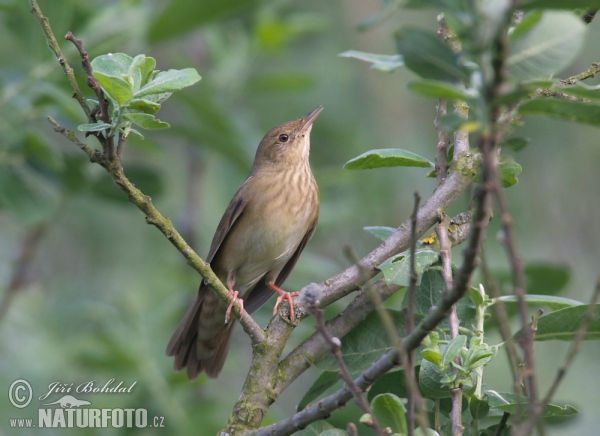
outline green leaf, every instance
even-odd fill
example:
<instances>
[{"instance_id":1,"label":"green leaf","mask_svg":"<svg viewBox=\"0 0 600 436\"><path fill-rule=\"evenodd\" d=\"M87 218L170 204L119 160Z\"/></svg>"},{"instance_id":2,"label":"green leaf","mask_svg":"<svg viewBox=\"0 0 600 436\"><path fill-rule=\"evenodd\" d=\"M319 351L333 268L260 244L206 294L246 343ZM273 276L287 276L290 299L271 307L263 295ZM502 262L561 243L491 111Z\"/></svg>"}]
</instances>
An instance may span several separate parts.
<instances>
[{"instance_id":1,"label":"green leaf","mask_svg":"<svg viewBox=\"0 0 600 436\"><path fill-rule=\"evenodd\" d=\"M516 415L518 411L518 403L515 393L497 392L492 390L488 390L483 393L487 396L487 401L491 409L498 409L504 412L507 412L513 415ZM544 418L560 416L568 416L579 413L578 410L569 405L562 406L552 405L548 405L541 412L540 417ZM526 397L521 397L520 406L523 415L525 415L527 411L528 401Z\"/></svg>"},{"instance_id":2,"label":"green leaf","mask_svg":"<svg viewBox=\"0 0 600 436\"><path fill-rule=\"evenodd\" d=\"M445 289L444 281L441 275L439 267L430 267L422 276L420 285L417 287L415 295L415 313L424 316L430 311L431 307L437 305ZM475 309L469 299L463 298L458 301L457 305L457 316L461 321L461 325L467 326L475 322ZM448 329L448 323L446 319L438 327ZM405 295L402 305L406 306L407 302L407 296Z\"/></svg>"},{"instance_id":3,"label":"green leaf","mask_svg":"<svg viewBox=\"0 0 600 436\"><path fill-rule=\"evenodd\" d=\"M598 126L600 125L600 104L590 103L562 99L546 98L544 99L535 99L526 102L519 107L518 112L522 115L540 115L572 121Z\"/></svg>"},{"instance_id":4,"label":"green leaf","mask_svg":"<svg viewBox=\"0 0 600 436\"><path fill-rule=\"evenodd\" d=\"M525 297L525 301L530 305L538 307L546 306L553 310L557 310L568 307L583 305L581 302L566 298L548 295L541 295L527 294ZM516 296L512 295L502 296L492 299L492 304L498 301L502 301L505 304L517 304L518 300Z\"/></svg>"},{"instance_id":5,"label":"green leaf","mask_svg":"<svg viewBox=\"0 0 600 436\"><path fill-rule=\"evenodd\" d=\"M489 404L487 403L487 399L485 400L480 399L475 396L471 396L469 404L469 409L472 417L477 420L485 418L488 415L490 408Z\"/></svg>"},{"instance_id":6,"label":"green leaf","mask_svg":"<svg viewBox=\"0 0 600 436\"><path fill-rule=\"evenodd\" d=\"M435 165L428 160L416 154L406 150L398 149L377 149L368 151L349 161L344 166L345 169L353 170L362 169L368 169L384 167L394 167L398 166L415 167L432 167Z\"/></svg>"},{"instance_id":7,"label":"green leaf","mask_svg":"<svg viewBox=\"0 0 600 436\"><path fill-rule=\"evenodd\" d=\"M426 79L430 79L444 81L461 81L468 82L470 75L468 69L459 62L459 57L452 51L450 47L439 39L438 36L430 32L414 27L404 27L396 32L395 36L396 46L398 51L403 57L406 66L418 75Z\"/></svg>"},{"instance_id":8,"label":"green leaf","mask_svg":"<svg viewBox=\"0 0 600 436\"><path fill-rule=\"evenodd\" d=\"M367 392L367 398L369 402L377 395L385 393L391 393L401 398L407 398L406 380L402 368L397 370L391 371L385 374L376 381ZM415 368L415 372L418 373L420 365L416 365Z\"/></svg>"},{"instance_id":9,"label":"green leaf","mask_svg":"<svg viewBox=\"0 0 600 436\"><path fill-rule=\"evenodd\" d=\"M392 430L392 434L396 433L405 434L407 433L406 417L405 416L406 410L400 398L393 394L380 394L373 399L370 405L372 413L382 428L389 428Z\"/></svg>"},{"instance_id":10,"label":"green leaf","mask_svg":"<svg viewBox=\"0 0 600 436\"><path fill-rule=\"evenodd\" d=\"M257 0L204 0L200 2L193 0L173 0L168 3L165 8L160 14L156 14L148 32L150 42L155 43L159 41L177 36L192 30L197 27L217 22L245 12L254 8L260 2Z\"/></svg>"},{"instance_id":11,"label":"green leaf","mask_svg":"<svg viewBox=\"0 0 600 436\"><path fill-rule=\"evenodd\" d=\"M197 71L193 67L180 70L170 70L158 73L152 80L141 88L135 93L135 97L138 98L146 95L163 93L176 91L192 85L200 80L201 78Z\"/></svg>"},{"instance_id":12,"label":"green leaf","mask_svg":"<svg viewBox=\"0 0 600 436\"><path fill-rule=\"evenodd\" d=\"M318 421L311 424L299 434L302 436L347 436L347 432L343 430L334 427L326 421Z\"/></svg>"},{"instance_id":13,"label":"green leaf","mask_svg":"<svg viewBox=\"0 0 600 436\"><path fill-rule=\"evenodd\" d=\"M113 76L106 75L98 71L94 71L93 76L99 83L103 89L113 101L122 106L124 105L133 98L133 88L132 83L122 78Z\"/></svg>"},{"instance_id":14,"label":"green leaf","mask_svg":"<svg viewBox=\"0 0 600 436\"><path fill-rule=\"evenodd\" d=\"M358 374L364 371L374 363L384 354L391 350L392 345L387 332L378 314L374 312L367 316L364 322L343 337L341 350L344 361L349 370L352 375ZM390 310L388 312L392 318L396 332L401 338L406 334L405 321L402 312ZM327 353L316 365L320 370L337 372L338 368L337 364L331 353ZM420 314L414 317L416 324L424 317Z\"/></svg>"},{"instance_id":15,"label":"green leaf","mask_svg":"<svg viewBox=\"0 0 600 436\"><path fill-rule=\"evenodd\" d=\"M138 111L149 114L154 114L160 109L161 105L149 100L141 99L132 99L128 105L129 109Z\"/></svg>"},{"instance_id":16,"label":"green leaf","mask_svg":"<svg viewBox=\"0 0 600 436\"><path fill-rule=\"evenodd\" d=\"M481 290L471 287L467 290L467 294L472 301L478 306L482 305L484 302L484 295L483 297L480 291Z\"/></svg>"},{"instance_id":17,"label":"green leaf","mask_svg":"<svg viewBox=\"0 0 600 436\"><path fill-rule=\"evenodd\" d=\"M297 407L297 412L302 410L311 402L327 391L328 389L337 384L340 380L338 371L324 371L317 379L309 389L301 400Z\"/></svg>"},{"instance_id":18,"label":"green leaf","mask_svg":"<svg viewBox=\"0 0 600 436\"><path fill-rule=\"evenodd\" d=\"M126 119L136 124L142 128L149 130L169 128L171 126L167 123L156 119L153 115L141 113L127 113L122 116Z\"/></svg>"},{"instance_id":19,"label":"green leaf","mask_svg":"<svg viewBox=\"0 0 600 436\"><path fill-rule=\"evenodd\" d=\"M363 228L365 230L372 234L378 238L383 241L387 240L397 229L391 227L373 226L368 226Z\"/></svg>"},{"instance_id":20,"label":"green leaf","mask_svg":"<svg viewBox=\"0 0 600 436\"><path fill-rule=\"evenodd\" d=\"M106 76L121 78L124 75L129 73L129 70L133 60L130 56L122 53L113 53L96 57L91 62L94 71Z\"/></svg>"},{"instance_id":21,"label":"green leaf","mask_svg":"<svg viewBox=\"0 0 600 436\"><path fill-rule=\"evenodd\" d=\"M371 68L374 69L386 72L391 72L404 65L404 63L401 55L386 55L369 53L352 50L344 52L337 55L343 57L359 59L360 60L371 63Z\"/></svg>"},{"instance_id":22,"label":"green leaf","mask_svg":"<svg viewBox=\"0 0 600 436\"><path fill-rule=\"evenodd\" d=\"M513 186L518 182L517 176L522 172L522 167L517 163L513 161L508 161L504 160L499 162L500 178L503 187L506 188Z\"/></svg>"},{"instance_id":23,"label":"green leaf","mask_svg":"<svg viewBox=\"0 0 600 436\"><path fill-rule=\"evenodd\" d=\"M511 75L521 80L533 78L548 77L562 70L571 64L578 55L583 46L585 33L587 28L582 19L571 12L560 12L546 11L535 27L525 34L511 41L511 49L506 61L507 66Z\"/></svg>"},{"instance_id":24,"label":"green leaf","mask_svg":"<svg viewBox=\"0 0 600 436\"><path fill-rule=\"evenodd\" d=\"M418 375L419 379L419 384L420 390L424 397L431 399L435 399L450 398L450 388L442 383L442 379L444 375L438 366L433 363L423 360L421 364L420 370Z\"/></svg>"},{"instance_id":25,"label":"green leaf","mask_svg":"<svg viewBox=\"0 0 600 436\"><path fill-rule=\"evenodd\" d=\"M535 294L556 295L567 286L570 279L570 268L566 265L562 264L540 263L530 263L525 266L524 271L528 293Z\"/></svg>"},{"instance_id":26,"label":"green leaf","mask_svg":"<svg viewBox=\"0 0 600 436\"><path fill-rule=\"evenodd\" d=\"M86 132L100 131L111 128L111 125L106 123L98 122L99 123L83 124L79 125L77 128L79 131Z\"/></svg>"},{"instance_id":27,"label":"green leaf","mask_svg":"<svg viewBox=\"0 0 600 436\"><path fill-rule=\"evenodd\" d=\"M539 318L535 340L540 341L555 340L572 341L576 332L580 327L584 319L589 308L589 304L581 304L579 305L560 309L552 312ZM592 322L589 327L584 338L587 340L596 340L600 339L600 308L596 307L595 313ZM516 338L522 333L522 329L513 336Z\"/></svg>"},{"instance_id":28,"label":"green leaf","mask_svg":"<svg viewBox=\"0 0 600 436\"><path fill-rule=\"evenodd\" d=\"M378 268L382 271L387 282L396 284L402 286L408 286L410 282L410 254L408 250L384 261ZM415 253L415 271L417 275L417 286L421 281L421 277L426 270L433 264L437 262L439 258L439 252L429 249L418 249Z\"/></svg>"},{"instance_id":29,"label":"green leaf","mask_svg":"<svg viewBox=\"0 0 600 436\"><path fill-rule=\"evenodd\" d=\"M441 366L445 368L449 366L452 361L459 355L461 350L466 344L467 338L463 335L458 335L447 344L444 349L442 353L442 357Z\"/></svg>"},{"instance_id":30,"label":"green leaf","mask_svg":"<svg viewBox=\"0 0 600 436\"><path fill-rule=\"evenodd\" d=\"M528 0L530 1L518 2L518 10L547 9L561 9L572 10L578 8L587 10L594 8L600 8L600 0Z\"/></svg>"},{"instance_id":31,"label":"green leaf","mask_svg":"<svg viewBox=\"0 0 600 436\"><path fill-rule=\"evenodd\" d=\"M442 356L439 352L435 350L430 348L425 349L421 351L421 356L426 360L439 366L441 365L442 360Z\"/></svg>"},{"instance_id":32,"label":"green leaf","mask_svg":"<svg viewBox=\"0 0 600 436\"><path fill-rule=\"evenodd\" d=\"M408 83L408 89L414 92L425 96L446 99L456 99L469 101L473 99L478 98L479 94L476 90L472 89L467 90L456 85L446 82L434 80L424 80L420 81L416 81Z\"/></svg>"},{"instance_id":33,"label":"green leaf","mask_svg":"<svg viewBox=\"0 0 600 436\"><path fill-rule=\"evenodd\" d=\"M525 14L523 18L519 24L513 28L509 34L510 39L513 40L517 39L519 37L524 35L537 25L542 17L543 12L541 10L537 10L530 13Z\"/></svg>"}]
</instances>

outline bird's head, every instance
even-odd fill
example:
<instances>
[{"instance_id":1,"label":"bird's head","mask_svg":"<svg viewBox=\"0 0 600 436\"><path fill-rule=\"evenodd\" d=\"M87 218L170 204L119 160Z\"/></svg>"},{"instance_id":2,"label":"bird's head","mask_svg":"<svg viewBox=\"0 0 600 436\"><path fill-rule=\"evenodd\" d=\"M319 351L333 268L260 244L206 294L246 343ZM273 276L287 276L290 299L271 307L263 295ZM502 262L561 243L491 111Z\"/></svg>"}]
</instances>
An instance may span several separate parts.
<instances>
[{"instance_id":1,"label":"bird's head","mask_svg":"<svg viewBox=\"0 0 600 436\"><path fill-rule=\"evenodd\" d=\"M300 119L283 123L270 130L261 141L258 147L255 158L252 172L264 169L270 169L274 168L278 170L302 164L308 162L309 151L310 147L310 134L312 127L314 121L323 109L323 106L319 105L305 116Z\"/></svg>"}]
</instances>

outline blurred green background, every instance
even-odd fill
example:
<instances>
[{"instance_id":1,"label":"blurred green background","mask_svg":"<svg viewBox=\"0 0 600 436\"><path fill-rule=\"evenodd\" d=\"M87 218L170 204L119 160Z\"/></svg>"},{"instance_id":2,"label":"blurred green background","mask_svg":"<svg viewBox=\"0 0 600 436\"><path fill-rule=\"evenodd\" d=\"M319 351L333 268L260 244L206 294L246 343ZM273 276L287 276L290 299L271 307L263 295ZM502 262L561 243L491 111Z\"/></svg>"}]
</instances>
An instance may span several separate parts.
<instances>
[{"instance_id":1,"label":"blurred green background","mask_svg":"<svg viewBox=\"0 0 600 436\"><path fill-rule=\"evenodd\" d=\"M402 11L371 31L359 32L356 27L381 7L379 0L230 1L109 1L39 1L89 98L76 52L62 37L69 30L82 39L91 57L110 52L143 53L157 59L157 69L196 67L203 81L173 96L157 116L173 128L129 140L123 163L126 173L175 224L201 256L205 256L217 223L235 190L247 175L256 146L266 131L284 121L300 117L319 104L326 107L313 128L311 162L321 193L321 216L317 230L285 287L294 291L313 281L323 281L351 264L343 249L348 244L361 257L379 242L362 228L369 225L397 226L409 217L415 190L426 199L436 185L421 169L389 169L349 172L341 167L348 160L372 148L403 148L433 159L437 141L434 102L407 92L405 85L416 76L402 68L391 74L370 70L367 64L336 56L349 49L394 54L392 32L405 22L435 29L435 11ZM8 418L36 416L41 396L52 382L80 384L94 379L101 385L113 378L128 386L137 381L132 393L85 395L94 407L147 408L149 416L164 416L165 429L77 430L86 434L213 434L224 425L240 391L250 360L250 343L238 327L224 371L216 382L202 376L193 383L171 369L172 359L163 356L167 342L198 288L199 277L160 233L144 223L143 215L129 203L100 167L91 165L77 148L53 131L45 119L49 114L71 130L85 121L25 0L1 0L0 5L0 288L2 307L0 331L0 434L64 434L59 430L10 430ZM515 220L518 249L526 264L547 263L567 266L571 277L561 295L587 302L598 273L600 157L599 131L593 127L529 118L520 133L532 143L514 157L523 167L520 183L506 192ZM583 412L576 419L549 428L549 435L593 433L600 425L597 409L599 345L586 341L556 399L575 406ZM535 345L541 387L545 393L569 344L547 342ZM317 372L307 371L271 409L265 425L290 415ZM564 77L579 72L600 58L600 23L591 23L585 49ZM12 381L22 378L32 383L35 398L27 409L15 409L5 395ZM510 390L511 381L502 355L484 372L487 389ZM492 221L486 244L490 264L495 271L505 271L508 263L497 239L498 220ZM313 331L310 318L295 331L288 350ZM255 316L262 325L267 324L272 306L270 302ZM24 250L31 260L23 271L16 272ZM343 414L356 422L360 414L349 406ZM462 198L450 212L460 212L469 198ZM339 426L345 427L344 416L337 416ZM460 248L455 249L455 262L459 262ZM492 331L490 343L499 340Z\"/></svg>"}]
</instances>

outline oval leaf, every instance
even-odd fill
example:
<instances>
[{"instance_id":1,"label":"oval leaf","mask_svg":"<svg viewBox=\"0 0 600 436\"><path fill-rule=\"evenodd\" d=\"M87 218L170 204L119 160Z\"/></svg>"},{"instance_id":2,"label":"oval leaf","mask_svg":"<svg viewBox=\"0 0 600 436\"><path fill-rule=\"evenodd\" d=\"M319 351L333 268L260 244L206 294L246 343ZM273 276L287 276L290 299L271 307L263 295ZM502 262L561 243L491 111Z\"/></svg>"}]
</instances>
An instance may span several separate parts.
<instances>
[{"instance_id":1,"label":"oval leaf","mask_svg":"<svg viewBox=\"0 0 600 436\"><path fill-rule=\"evenodd\" d=\"M526 79L551 76L569 66L578 55L583 46L586 26L581 18L570 12L564 12L546 11L540 20L531 30L512 41L510 53L506 61L510 74L519 79Z\"/></svg>"},{"instance_id":2,"label":"oval leaf","mask_svg":"<svg viewBox=\"0 0 600 436\"><path fill-rule=\"evenodd\" d=\"M130 101L133 97L133 87L131 83L123 78L106 75L98 71L94 71L93 76L99 83L103 89L113 101L120 105L123 105Z\"/></svg>"},{"instance_id":3,"label":"oval leaf","mask_svg":"<svg viewBox=\"0 0 600 436\"><path fill-rule=\"evenodd\" d=\"M583 304L558 310L552 312L539 318L535 338L536 341L559 340L572 341L575 334L584 320L589 309L589 304ZM600 340L600 308L596 307L593 320L588 329L584 338L587 340ZM513 336L516 338L521 334L522 329Z\"/></svg>"},{"instance_id":4,"label":"oval leaf","mask_svg":"<svg viewBox=\"0 0 600 436\"><path fill-rule=\"evenodd\" d=\"M106 123L94 123L90 124L83 124L78 126L77 128L79 131L86 132L102 131L111 127L111 125Z\"/></svg>"},{"instance_id":5,"label":"oval leaf","mask_svg":"<svg viewBox=\"0 0 600 436\"><path fill-rule=\"evenodd\" d=\"M395 36L396 46L398 51L403 57L406 66L421 77L428 79L447 81L461 81L468 82L470 73L459 61L458 55L454 53L448 45L441 41L439 37L432 33L418 28L410 27L405 27L396 32Z\"/></svg>"},{"instance_id":6,"label":"oval leaf","mask_svg":"<svg viewBox=\"0 0 600 436\"><path fill-rule=\"evenodd\" d=\"M367 226L369 227L364 227L364 231L365 230L372 234L381 240L384 241L390 237L394 232L395 234L396 229L391 227L373 226Z\"/></svg>"},{"instance_id":7,"label":"oval leaf","mask_svg":"<svg viewBox=\"0 0 600 436\"><path fill-rule=\"evenodd\" d=\"M417 167L434 167L433 163L426 159L416 154L406 150L398 149L377 149L368 151L349 161L344 166L345 169L355 170L360 169L368 169L384 167L394 167L398 166Z\"/></svg>"},{"instance_id":8,"label":"oval leaf","mask_svg":"<svg viewBox=\"0 0 600 436\"><path fill-rule=\"evenodd\" d=\"M135 93L135 97L138 98L146 95L157 94L179 90L192 85L200 80L201 78L197 71L193 67L181 70L170 70L158 73L153 80L146 84Z\"/></svg>"},{"instance_id":9,"label":"oval leaf","mask_svg":"<svg viewBox=\"0 0 600 436\"><path fill-rule=\"evenodd\" d=\"M168 128L171 126L167 123L156 119L153 115L141 113L128 113L123 115L124 118L136 124L144 129L151 130Z\"/></svg>"},{"instance_id":10,"label":"oval leaf","mask_svg":"<svg viewBox=\"0 0 600 436\"><path fill-rule=\"evenodd\" d=\"M382 271L387 282L396 284L402 286L408 286L410 282L410 256L409 252L403 252L384 261L378 268ZM439 252L429 249L420 249L415 251L415 270L417 274L417 285L419 285L422 274L433 264L439 259Z\"/></svg>"},{"instance_id":11,"label":"oval leaf","mask_svg":"<svg viewBox=\"0 0 600 436\"><path fill-rule=\"evenodd\" d=\"M442 355L442 359L441 363L442 367L446 367L459 355L461 350L465 345L467 339L465 335L458 335L447 344L443 351Z\"/></svg>"},{"instance_id":12,"label":"oval leaf","mask_svg":"<svg viewBox=\"0 0 600 436\"><path fill-rule=\"evenodd\" d=\"M405 408L400 398L393 394L386 393L384 394L377 395L370 404L372 413L381 427L384 428L390 428L393 433L407 434L407 429L405 413Z\"/></svg>"},{"instance_id":13,"label":"oval leaf","mask_svg":"<svg viewBox=\"0 0 600 436\"><path fill-rule=\"evenodd\" d=\"M566 298L548 295L537 295L527 294L525 296L525 300L528 304L533 305L538 307L542 306L546 306L553 310L559 310L568 307L578 306L584 304L578 301ZM495 303L500 300L506 304L518 304L517 296L511 295L495 298L491 301Z\"/></svg>"},{"instance_id":14,"label":"oval leaf","mask_svg":"<svg viewBox=\"0 0 600 436\"><path fill-rule=\"evenodd\" d=\"M518 110L520 114L524 114L541 115L598 126L600 126L600 105L592 103L588 103L563 99L555 99L549 98L547 99L536 99L528 101L521 105Z\"/></svg>"},{"instance_id":15,"label":"oval leaf","mask_svg":"<svg viewBox=\"0 0 600 436\"><path fill-rule=\"evenodd\" d=\"M387 72L391 72L404 65L404 63L401 55L387 55L375 54L352 50L344 52L337 55L343 57L359 59L360 60L371 63L371 68Z\"/></svg>"},{"instance_id":16,"label":"oval leaf","mask_svg":"<svg viewBox=\"0 0 600 436\"><path fill-rule=\"evenodd\" d=\"M478 92L475 90L467 90L447 82L432 80L424 80L422 81L416 81L408 84L408 89L414 92L425 96L439 98L449 99L470 100L478 97Z\"/></svg>"}]
</instances>

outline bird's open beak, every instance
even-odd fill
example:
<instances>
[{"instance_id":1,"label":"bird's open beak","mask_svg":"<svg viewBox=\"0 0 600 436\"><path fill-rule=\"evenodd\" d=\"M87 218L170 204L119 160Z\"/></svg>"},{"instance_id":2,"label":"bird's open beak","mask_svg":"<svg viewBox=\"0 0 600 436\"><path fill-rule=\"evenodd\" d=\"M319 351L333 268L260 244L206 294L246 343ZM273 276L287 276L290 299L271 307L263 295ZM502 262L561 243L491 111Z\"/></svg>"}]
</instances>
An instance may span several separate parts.
<instances>
[{"instance_id":1,"label":"bird's open beak","mask_svg":"<svg viewBox=\"0 0 600 436\"><path fill-rule=\"evenodd\" d=\"M312 124L321 112L323 110L323 106L319 105L305 116L302 118L301 123L299 130L304 130L310 126L312 125Z\"/></svg>"}]
</instances>

